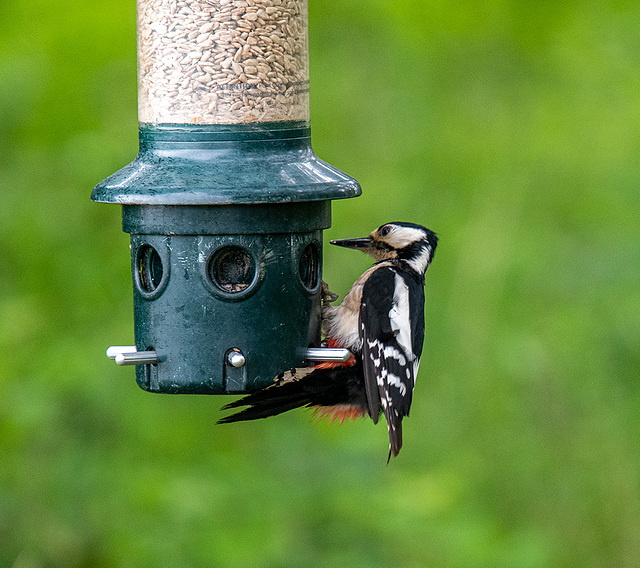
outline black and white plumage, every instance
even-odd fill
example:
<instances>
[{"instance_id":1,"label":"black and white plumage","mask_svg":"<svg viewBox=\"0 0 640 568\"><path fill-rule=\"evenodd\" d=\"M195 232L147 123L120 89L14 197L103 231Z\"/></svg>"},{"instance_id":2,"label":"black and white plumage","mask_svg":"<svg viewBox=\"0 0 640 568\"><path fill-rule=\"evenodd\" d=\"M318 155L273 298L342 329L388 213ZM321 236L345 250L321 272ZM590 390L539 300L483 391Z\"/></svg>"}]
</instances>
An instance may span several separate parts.
<instances>
[{"instance_id":1,"label":"black and white plumage","mask_svg":"<svg viewBox=\"0 0 640 568\"><path fill-rule=\"evenodd\" d=\"M397 455L402 445L402 421L409 413L424 340L424 279L437 245L437 235L419 224L394 222L383 225L364 238L330 241L335 245L360 250L372 256L377 262L357 279L339 306L332 306L325 302L323 308L323 324L327 346L348 348L354 356L345 363L327 363L283 374L274 385L229 404L224 408L249 407L220 421L227 422L268 417L300 406L315 407L323 415L341 419L369 415L376 424L380 413L384 414L388 426L390 448L389 457Z\"/></svg>"}]
</instances>

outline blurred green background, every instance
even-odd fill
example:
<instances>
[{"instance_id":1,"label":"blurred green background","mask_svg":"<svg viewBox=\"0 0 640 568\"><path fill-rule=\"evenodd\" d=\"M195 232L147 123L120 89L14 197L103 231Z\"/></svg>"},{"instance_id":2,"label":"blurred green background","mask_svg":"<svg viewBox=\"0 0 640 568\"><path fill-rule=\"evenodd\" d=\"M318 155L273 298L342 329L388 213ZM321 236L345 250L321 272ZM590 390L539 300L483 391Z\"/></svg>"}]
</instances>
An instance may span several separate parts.
<instances>
[{"instance_id":1,"label":"blurred green background","mask_svg":"<svg viewBox=\"0 0 640 568\"><path fill-rule=\"evenodd\" d=\"M215 427L224 397L149 395L136 387L131 368L118 368L103 355L107 345L133 342L128 236L120 231L120 208L90 202L91 187L135 157L137 149L135 10L134 0L5 0L0 11L0 565L15 568L68 567L418 567L441 568L640 567L640 203L640 6L636 1L310 0L313 143L317 154L362 182L363 197L335 204L330 238L361 236L390 219L420 222L440 233L440 245L427 279L427 331L424 357L402 453L387 466L387 429L364 421L340 426L312 421L308 411L296 411L265 422ZM340 295L368 264L366 257L331 247L325 253L325 278Z\"/></svg>"}]
</instances>

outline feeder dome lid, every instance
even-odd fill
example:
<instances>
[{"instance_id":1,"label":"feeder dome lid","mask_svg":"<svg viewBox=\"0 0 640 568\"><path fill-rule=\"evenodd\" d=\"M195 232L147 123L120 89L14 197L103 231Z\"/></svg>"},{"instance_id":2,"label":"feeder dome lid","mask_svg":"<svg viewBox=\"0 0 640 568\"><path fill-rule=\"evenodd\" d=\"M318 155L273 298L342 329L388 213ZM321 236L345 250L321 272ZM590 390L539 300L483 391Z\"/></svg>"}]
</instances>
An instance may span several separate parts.
<instances>
[{"instance_id":1,"label":"feeder dome lid","mask_svg":"<svg viewBox=\"0 0 640 568\"><path fill-rule=\"evenodd\" d=\"M92 201L130 205L140 204L161 205L253 204L329 200L356 197L362 193L357 181L317 157L311 148L310 129L307 122L289 122L223 125L173 124L139 124L140 150L135 160L98 184L92 192Z\"/></svg>"}]
</instances>

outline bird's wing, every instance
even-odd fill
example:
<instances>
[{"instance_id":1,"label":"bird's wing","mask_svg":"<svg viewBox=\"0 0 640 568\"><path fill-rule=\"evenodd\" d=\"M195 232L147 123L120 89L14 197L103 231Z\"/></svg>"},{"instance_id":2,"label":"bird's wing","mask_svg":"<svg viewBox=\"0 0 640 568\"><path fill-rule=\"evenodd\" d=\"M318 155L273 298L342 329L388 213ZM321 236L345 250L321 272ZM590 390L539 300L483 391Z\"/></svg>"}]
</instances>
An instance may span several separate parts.
<instances>
[{"instance_id":1,"label":"bird's wing","mask_svg":"<svg viewBox=\"0 0 640 568\"><path fill-rule=\"evenodd\" d=\"M360 314L360 332L362 339L362 355L364 376L370 415L375 422L379 413L382 408L388 424L391 448L391 452L396 455L402 443L401 425L402 417L408 416L419 358L414 354L411 322L409 315L411 298L409 288L402 277L392 267L382 267L373 272L364 285Z\"/></svg>"}]
</instances>

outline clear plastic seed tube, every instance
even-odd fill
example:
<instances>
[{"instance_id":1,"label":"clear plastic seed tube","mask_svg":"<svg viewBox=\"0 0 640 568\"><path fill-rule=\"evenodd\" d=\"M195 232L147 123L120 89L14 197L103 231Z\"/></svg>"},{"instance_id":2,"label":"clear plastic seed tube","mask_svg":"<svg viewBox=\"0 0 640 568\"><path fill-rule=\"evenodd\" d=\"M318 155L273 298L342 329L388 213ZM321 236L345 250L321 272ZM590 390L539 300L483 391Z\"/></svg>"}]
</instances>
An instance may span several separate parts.
<instances>
[{"instance_id":1,"label":"clear plastic seed tube","mask_svg":"<svg viewBox=\"0 0 640 568\"><path fill-rule=\"evenodd\" d=\"M137 0L138 50L138 78L139 120L143 123L160 124L165 123L236 124L256 122L309 121L308 8L307 0Z\"/></svg>"}]
</instances>

